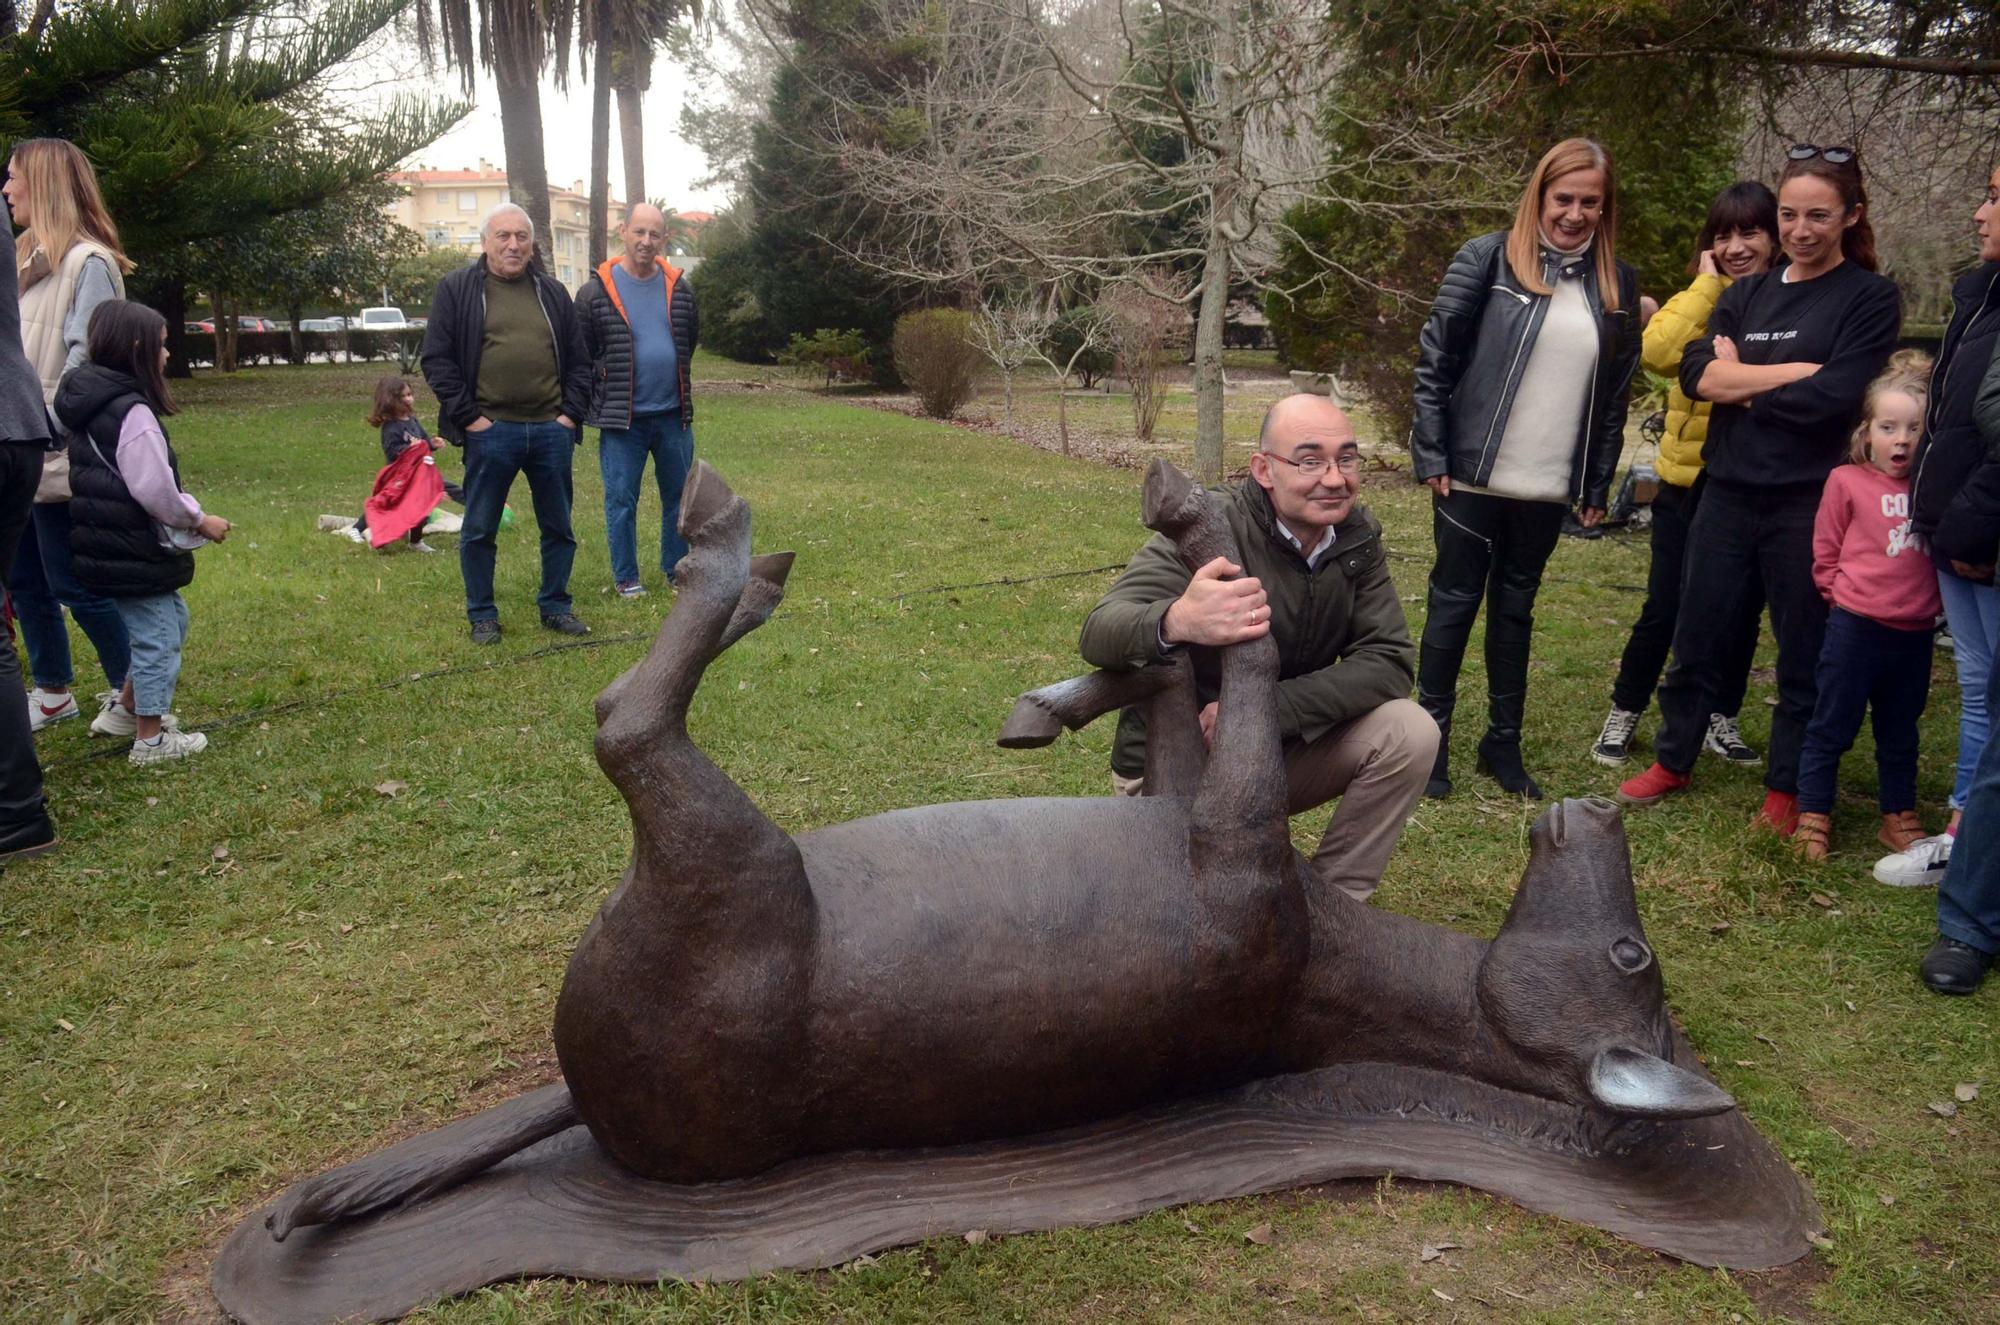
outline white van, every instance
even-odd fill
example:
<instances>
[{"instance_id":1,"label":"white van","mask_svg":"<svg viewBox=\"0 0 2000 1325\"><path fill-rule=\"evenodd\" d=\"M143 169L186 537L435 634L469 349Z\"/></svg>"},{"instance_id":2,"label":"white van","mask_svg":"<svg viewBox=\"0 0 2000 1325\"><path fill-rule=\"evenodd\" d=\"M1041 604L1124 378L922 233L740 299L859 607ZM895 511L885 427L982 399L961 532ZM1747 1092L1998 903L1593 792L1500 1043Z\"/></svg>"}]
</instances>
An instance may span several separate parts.
<instances>
[{"instance_id":1,"label":"white van","mask_svg":"<svg viewBox=\"0 0 2000 1325\"><path fill-rule=\"evenodd\" d=\"M393 306L363 307L358 328L365 331L398 331L410 329L410 325L401 309Z\"/></svg>"}]
</instances>

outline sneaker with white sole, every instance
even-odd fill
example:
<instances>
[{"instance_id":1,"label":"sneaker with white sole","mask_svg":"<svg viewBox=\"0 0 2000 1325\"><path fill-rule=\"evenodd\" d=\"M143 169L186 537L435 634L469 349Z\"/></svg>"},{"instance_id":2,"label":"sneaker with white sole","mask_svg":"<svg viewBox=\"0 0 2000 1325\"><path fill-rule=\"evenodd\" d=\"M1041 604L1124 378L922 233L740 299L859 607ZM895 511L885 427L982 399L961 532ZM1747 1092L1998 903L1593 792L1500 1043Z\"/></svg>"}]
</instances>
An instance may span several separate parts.
<instances>
[{"instance_id":1,"label":"sneaker with white sole","mask_svg":"<svg viewBox=\"0 0 2000 1325\"><path fill-rule=\"evenodd\" d=\"M635 599L646 595L647 591L641 583L636 581L617 582L614 587L618 597L622 599Z\"/></svg>"},{"instance_id":2,"label":"sneaker with white sole","mask_svg":"<svg viewBox=\"0 0 2000 1325\"><path fill-rule=\"evenodd\" d=\"M1706 752L1716 755L1734 764L1753 766L1762 764L1761 755L1743 740L1737 719L1719 713L1711 715L1703 747Z\"/></svg>"},{"instance_id":3,"label":"sneaker with white sole","mask_svg":"<svg viewBox=\"0 0 2000 1325\"><path fill-rule=\"evenodd\" d=\"M439 550L420 540L409 545L413 551L426 554L435 554Z\"/></svg>"},{"instance_id":4,"label":"sneaker with white sole","mask_svg":"<svg viewBox=\"0 0 2000 1325\"><path fill-rule=\"evenodd\" d=\"M367 535L361 530L351 524L344 528L336 531L343 537L356 544L365 544L369 542Z\"/></svg>"},{"instance_id":5,"label":"sneaker with white sole","mask_svg":"<svg viewBox=\"0 0 2000 1325\"><path fill-rule=\"evenodd\" d=\"M31 731L38 732L58 722L80 717L81 712L73 693L65 692L57 693L44 690L37 685L27 695L28 713Z\"/></svg>"},{"instance_id":6,"label":"sneaker with white sole","mask_svg":"<svg viewBox=\"0 0 2000 1325\"><path fill-rule=\"evenodd\" d=\"M1605 720L1597 740L1591 750L1592 758L1601 764L1613 766L1625 764L1629 759L1631 742L1640 716L1639 712L1623 710L1614 706Z\"/></svg>"},{"instance_id":7,"label":"sneaker with white sole","mask_svg":"<svg viewBox=\"0 0 2000 1325\"><path fill-rule=\"evenodd\" d=\"M1874 864L1872 874L1876 881L1891 887L1917 887L1934 886L1943 879L1951 854L1953 839L1948 833L1919 839L1904 851L1883 857Z\"/></svg>"},{"instance_id":8,"label":"sneaker with white sole","mask_svg":"<svg viewBox=\"0 0 2000 1325\"><path fill-rule=\"evenodd\" d=\"M99 692L96 698L100 706L100 711L90 724L90 735L129 738L136 737L136 712L125 707L116 691ZM177 714L167 713L161 716L162 730L178 730Z\"/></svg>"},{"instance_id":9,"label":"sneaker with white sole","mask_svg":"<svg viewBox=\"0 0 2000 1325\"><path fill-rule=\"evenodd\" d=\"M135 738L128 757L131 764L142 765L180 759L201 752L207 748L208 743L204 734L165 728L164 724L160 737L151 742Z\"/></svg>"}]
</instances>

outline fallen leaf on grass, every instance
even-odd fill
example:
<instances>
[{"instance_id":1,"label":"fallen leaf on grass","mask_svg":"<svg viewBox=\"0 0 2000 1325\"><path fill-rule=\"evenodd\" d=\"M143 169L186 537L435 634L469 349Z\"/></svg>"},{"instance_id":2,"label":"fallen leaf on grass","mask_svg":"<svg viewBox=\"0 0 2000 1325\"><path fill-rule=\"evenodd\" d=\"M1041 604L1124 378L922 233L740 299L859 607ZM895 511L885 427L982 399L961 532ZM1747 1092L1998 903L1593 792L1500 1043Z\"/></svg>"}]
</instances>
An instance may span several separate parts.
<instances>
[{"instance_id":1,"label":"fallen leaf on grass","mask_svg":"<svg viewBox=\"0 0 2000 1325\"><path fill-rule=\"evenodd\" d=\"M145 800L146 805L150 807L159 805L159 797L147 796Z\"/></svg>"},{"instance_id":2,"label":"fallen leaf on grass","mask_svg":"<svg viewBox=\"0 0 2000 1325\"><path fill-rule=\"evenodd\" d=\"M1243 1236L1246 1241L1259 1245L1269 1245L1273 1239L1273 1227L1271 1223L1265 1222L1257 1225L1245 1232Z\"/></svg>"},{"instance_id":3,"label":"fallen leaf on grass","mask_svg":"<svg viewBox=\"0 0 2000 1325\"><path fill-rule=\"evenodd\" d=\"M68 1020L64 1018L58 1018L56 1024L63 1030L67 1032L73 1032L75 1029L74 1025Z\"/></svg>"},{"instance_id":4,"label":"fallen leaf on grass","mask_svg":"<svg viewBox=\"0 0 2000 1325\"><path fill-rule=\"evenodd\" d=\"M1456 1301L1456 1298L1436 1288L1432 1288L1431 1291L1439 1299L1448 1303Z\"/></svg>"},{"instance_id":5,"label":"fallen leaf on grass","mask_svg":"<svg viewBox=\"0 0 2000 1325\"><path fill-rule=\"evenodd\" d=\"M1814 904L1823 908L1831 908L1834 904L1834 899L1823 893L1815 892L1810 895L1810 901Z\"/></svg>"},{"instance_id":6,"label":"fallen leaf on grass","mask_svg":"<svg viewBox=\"0 0 2000 1325\"><path fill-rule=\"evenodd\" d=\"M1831 1249L1835 1245L1832 1239L1826 1237L1822 1232L1808 1231L1805 1236L1810 1244L1821 1249Z\"/></svg>"},{"instance_id":7,"label":"fallen leaf on grass","mask_svg":"<svg viewBox=\"0 0 2000 1325\"><path fill-rule=\"evenodd\" d=\"M976 1246L985 1244L989 1239L988 1231L981 1229L974 1229L966 1232L963 1236L966 1243Z\"/></svg>"},{"instance_id":8,"label":"fallen leaf on grass","mask_svg":"<svg viewBox=\"0 0 2000 1325\"><path fill-rule=\"evenodd\" d=\"M1732 927L1730 922L1726 921L1719 921L1709 926L1709 932L1713 935L1721 935L1729 931Z\"/></svg>"},{"instance_id":9,"label":"fallen leaf on grass","mask_svg":"<svg viewBox=\"0 0 2000 1325\"><path fill-rule=\"evenodd\" d=\"M1975 1100L1979 1094L1979 1086L1971 1083L1959 1083L1954 1088L1954 1097L1958 1102L1965 1103Z\"/></svg>"},{"instance_id":10,"label":"fallen leaf on grass","mask_svg":"<svg viewBox=\"0 0 2000 1325\"><path fill-rule=\"evenodd\" d=\"M1891 1193L1883 1192L1878 1194L1878 1201L1884 1208L1893 1207L1896 1202L1896 1197Z\"/></svg>"},{"instance_id":11,"label":"fallen leaf on grass","mask_svg":"<svg viewBox=\"0 0 2000 1325\"><path fill-rule=\"evenodd\" d=\"M1445 1242L1438 1244L1423 1244L1420 1253L1420 1261L1427 1263L1440 1259L1446 1251L1460 1249L1460 1244Z\"/></svg>"},{"instance_id":12,"label":"fallen leaf on grass","mask_svg":"<svg viewBox=\"0 0 2000 1325\"><path fill-rule=\"evenodd\" d=\"M219 861L228 859L230 854L227 844L219 844L212 849L212 859Z\"/></svg>"},{"instance_id":13,"label":"fallen leaf on grass","mask_svg":"<svg viewBox=\"0 0 2000 1325\"><path fill-rule=\"evenodd\" d=\"M408 784L400 780L390 780L375 785L374 790L383 796L389 798L394 798L407 789Z\"/></svg>"},{"instance_id":14,"label":"fallen leaf on grass","mask_svg":"<svg viewBox=\"0 0 2000 1325\"><path fill-rule=\"evenodd\" d=\"M353 923L342 923L339 927L339 932L344 935L349 934L353 931L354 927Z\"/></svg>"},{"instance_id":15,"label":"fallen leaf on grass","mask_svg":"<svg viewBox=\"0 0 2000 1325\"><path fill-rule=\"evenodd\" d=\"M1948 1101L1939 1101L1931 1103L1927 1106L1931 1112L1942 1118L1953 1118L1959 1110L1955 1102Z\"/></svg>"}]
</instances>

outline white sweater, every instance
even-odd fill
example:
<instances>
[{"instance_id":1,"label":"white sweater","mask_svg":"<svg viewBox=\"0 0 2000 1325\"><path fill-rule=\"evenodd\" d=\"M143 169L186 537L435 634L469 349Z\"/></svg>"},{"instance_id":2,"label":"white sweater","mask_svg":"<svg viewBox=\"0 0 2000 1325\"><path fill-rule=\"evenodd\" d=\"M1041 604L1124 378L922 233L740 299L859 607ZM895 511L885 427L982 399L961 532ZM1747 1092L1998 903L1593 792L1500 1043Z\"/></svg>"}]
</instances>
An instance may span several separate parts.
<instances>
[{"instance_id":1,"label":"white sweater","mask_svg":"<svg viewBox=\"0 0 2000 1325\"><path fill-rule=\"evenodd\" d=\"M1558 279L1520 380L1486 485L1470 489L1515 499L1569 503L1573 460L1597 364L1599 332L1584 291L1584 263L1574 261Z\"/></svg>"}]
</instances>

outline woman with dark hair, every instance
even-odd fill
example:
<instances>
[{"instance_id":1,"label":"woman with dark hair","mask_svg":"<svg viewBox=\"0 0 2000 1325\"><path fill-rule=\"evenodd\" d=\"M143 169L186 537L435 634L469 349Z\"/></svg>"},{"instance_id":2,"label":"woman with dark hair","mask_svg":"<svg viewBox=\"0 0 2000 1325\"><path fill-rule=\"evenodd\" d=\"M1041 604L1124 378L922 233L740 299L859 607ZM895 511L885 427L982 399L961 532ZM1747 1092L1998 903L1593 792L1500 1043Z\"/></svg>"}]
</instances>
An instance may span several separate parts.
<instances>
[{"instance_id":1,"label":"woman with dark hair","mask_svg":"<svg viewBox=\"0 0 2000 1325\"><path fill-rule=\"evenodd\" d=\"M1778 191L1779 236L1790 264L1736 281L1718 300L1707 336L1688 345L1678 379L1688 396L1713 403L1706 454L1707 487L1692 525L1672 664L1658 689L1663 720L1651 768L1621 785L1617 797L1628 805L1650 805L1686 787L1720 697L1732 687L1736 642L1763 594L1776 638L1779 703L1772 720L1764 804L1756 820L1789 838L1796 827L1799 754L1818 694L1815 676L1829 608L1813 579L1812 533L1825 478L1842 461L1868 385L1887 363L1900 329L1900 302L1894 283L1879 275L1859 164L1848 148L1793 146ZM1919 830L1890 845L1899 851L1923 834Z\"/></svg>"},{"instance_id":2,"label":"woman with dark hair","mask_svg":"<svg viewBox=\"0 0 2000 1325\"><path fill-rule=\"evenodd\" d=\"M1676 381L1669 389L1664 433L1658 446L1657 471L1662 484L1652 502L1651 561L1646 600L1625 647L1612 692L1612 708L1591 751L1598 763L1617 766L1627 761L1634 730L1650 701L1668 657L1679 612L1688 533L1702 493L1703 450L1711 405L1690 399ZM1650 372L1677 375L1686 345L1704 335L1719 297L1735 280L1767 271L1779 255L1776 196L1762 182L1741 180L1724 189L1713 201L1687 270L1695 279L1661 308L1643 330L1641 362ZM1756 764L1761 758L1742 740L1737 720L1757 640L1762 597L1734 639L1735 650L1721 671L1728 684L1717 696L1703 748L1733 762Z\"/></svg>"},{"instance_id":3,"label":"woman with dark hair","mask_svg":"<svg viewBox=\"0 0 2000 1325\"><path fill-rule=\"evenodd\" d=\"M164 379L166 327L163 317L144 305L114 299L101 304L90 317L87 362L66 376L55 400L57 418L71 433L71 548L77 577L85 587L114 601L131 639L131 666L120 701L136 718L130 762L146 764L185 757L207 748L203 734L179 730L170 712L190 616L179 591L194 578L193 548L225 538L230 522L206 512L182 487L177 460L160 420L175 411Z\"/></svg>"},{"instance_id":4,"label":"woman with dark hair","mask_svg":"<svg viewBox=\"0 0 2000 1325\"><path fill-rule=\"evenodd\" d=\"M84 361L89 317L101 302L124 297L123 276L134 267L121 250L118 232L106 209L93 168L81 149L62 139L44 138L19 141L9 155L3 192L18 233L14 247L20 294L21 342L40 379L45 406L51 407L62 377ZM70 489L66 456L59 450L48 458L36 495L31 524L6 583L16 605L33 685L27 701L31 727L36 730L82 714L70 688L76 679L63 607L67 607L96 650L110 687L90 725L92 734L131 735L134 716L116 702L129 665L127 635L113 603L84 589L73 576L68 550Z\"/></svg>"},{"instance_id":5,"label":"woman with dark hair","mask_svg":"<svg viewBox=\"0 0 2000 1325\"><path fill-rule=\"evenodd\" d=\"M1601 521L1622 447L1630 382L1639 354L1636 281L1631 268L1615 258L1616 189L1611 159L1600 145L1575 137L1554 145L1539 161L1520 196L1512 228L1473 239L1454 256L1422 333L1410 443L1415 477L1432 488L1435 555L1419 657L1418 698L1443 733L1426 795L1450 793L1447 744L1463 656L1482 601L1487 602L1486 655L1489 721L1478 747L1480 766L1511 793L1540 798L1541 790L1522 764L1521 745L1534 602L1566 510L1575 504L1586 527Z\"/></svg>"}]
</instances>

